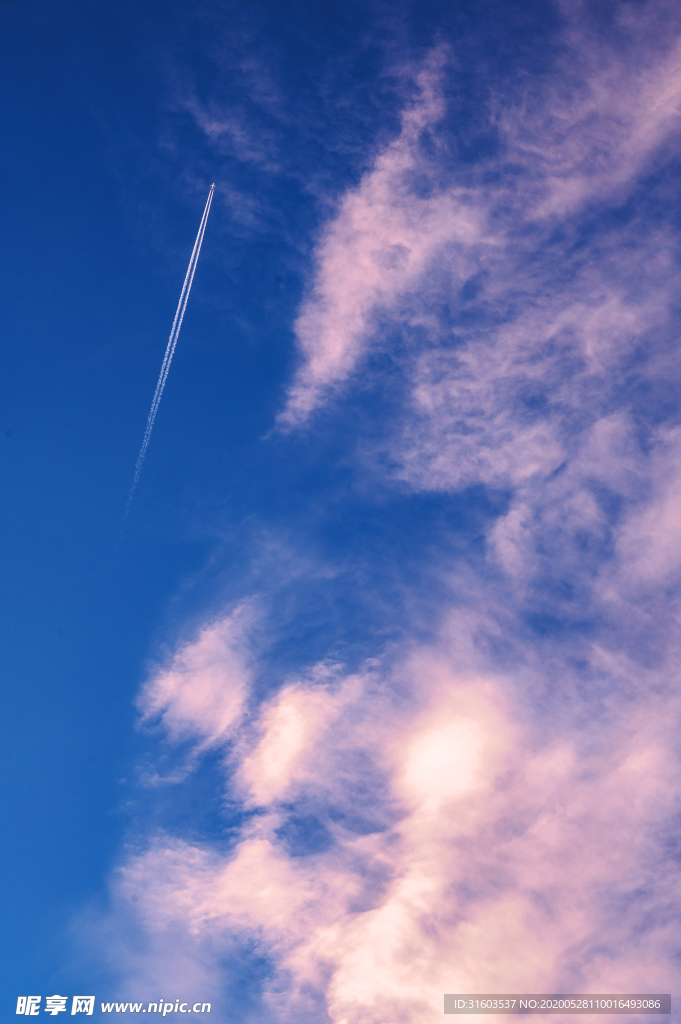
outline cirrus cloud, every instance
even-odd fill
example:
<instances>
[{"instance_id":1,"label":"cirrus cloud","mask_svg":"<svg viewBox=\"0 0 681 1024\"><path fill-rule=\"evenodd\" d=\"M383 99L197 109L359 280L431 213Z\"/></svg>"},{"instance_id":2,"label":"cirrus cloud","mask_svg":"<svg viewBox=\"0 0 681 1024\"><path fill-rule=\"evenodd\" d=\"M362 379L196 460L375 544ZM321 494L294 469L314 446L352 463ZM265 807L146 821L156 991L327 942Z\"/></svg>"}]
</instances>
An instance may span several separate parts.
<instances>
[{"instance_id":1,"label":"cirrus cloud","mask_svg":"<svg viewBox=\"0 0 681 1024\"><path fill-rule=\"evenodd\" d=\"M668 152L679 132L679 19L662 28L651 4L619 5L612 39L603 42L586 5L569 6L554 70L484 109L500 147L464 171L445 166L445 148L432 144L446 128L447 49L437 49L418 77L419 95L404 113L400 133L343 199L319 238L313 275L296 322L300 364L278 424L288 431L324 414L332 424L331 393L356 402L353 373L390 393L391 406L373 436L362 436L348 462L393 493L459 495L474 487L502 497L457 564L444 552L429 553L442 588L428 632L408 622L388 644L377 629L374 656L353 672L338 663L337 650L280 678L263 653L256 669L270 684L255 693L245 606L211 622L150 679L141 696L143 717L159 718L168 738L220 751L219 785L238 814L225 841L159 833L141 839L115 875L111 930L129 910L128 894L139 893L132 925L147 943L143 974L120 952L121 983L138 994L168 984L167 948L172 939L174 974L197 986L197 963L236 1013L238 985L226 964L258 962L251 1019L342 1024L425 1024L440 1018L444 991L669 991L678 963L678 686L680 569L675 512L679 494L679 229L667 210L678 185ZM411 593L412 608L433 607L431 595ZM383 346L390 364L371 365L368 354Z\"/></svg>"}]
</instances>

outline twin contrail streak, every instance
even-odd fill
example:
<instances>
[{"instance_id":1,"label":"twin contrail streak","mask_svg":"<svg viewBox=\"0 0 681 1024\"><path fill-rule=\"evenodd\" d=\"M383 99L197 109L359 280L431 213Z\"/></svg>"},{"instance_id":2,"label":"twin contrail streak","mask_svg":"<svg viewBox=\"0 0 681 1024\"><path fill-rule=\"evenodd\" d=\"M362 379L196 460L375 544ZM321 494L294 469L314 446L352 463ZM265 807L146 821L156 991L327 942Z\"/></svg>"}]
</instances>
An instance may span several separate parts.
<instances>
[{"instance_id":1,"label":"twin contrail streak","mask_svg":"<svg viewBox=\"0 0 681 1024\"><path fill-rule=\"evenodd\" d=\"M212 183L185 278L155 391L150 409L139 455L136 464L133 482L129 493L124 516L124 520L127 515L135 493L156 417L181 328L200 252L214 192L214 185Z\"/></svg>"}]
</instances>

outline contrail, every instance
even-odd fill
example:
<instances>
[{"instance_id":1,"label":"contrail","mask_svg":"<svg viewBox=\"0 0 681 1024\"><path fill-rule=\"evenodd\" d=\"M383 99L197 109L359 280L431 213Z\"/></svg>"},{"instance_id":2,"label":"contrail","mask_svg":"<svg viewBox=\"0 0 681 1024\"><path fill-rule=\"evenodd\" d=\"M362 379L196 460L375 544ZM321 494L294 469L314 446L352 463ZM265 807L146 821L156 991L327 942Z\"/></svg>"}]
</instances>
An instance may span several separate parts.
<instances>
[{"instance_id":1,"label":"contrail","mask_svg":"<svg viewBox=\"0 0 681 1024\"><path fill-rule=\"evenodd\" d=\"M136 464L133 482L129 493L124 514L124 522L129 511L138 483L154 423L177 343L201 248L215 187L214 182L211 186L190 260L169 338L147 421L140 452Z\"/></svg>"}]
</instances>

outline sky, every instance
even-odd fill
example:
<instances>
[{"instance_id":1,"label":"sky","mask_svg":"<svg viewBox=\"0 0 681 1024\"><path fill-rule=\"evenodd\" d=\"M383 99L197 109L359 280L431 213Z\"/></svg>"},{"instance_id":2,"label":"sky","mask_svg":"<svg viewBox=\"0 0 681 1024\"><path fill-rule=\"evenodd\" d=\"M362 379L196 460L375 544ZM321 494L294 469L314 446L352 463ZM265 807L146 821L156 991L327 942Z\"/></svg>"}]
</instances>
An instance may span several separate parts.
<instances>
[{"instance_id":1,"label":"sky","mask_svg":"<svg viewBox=\"0 0 681 1024\"><path fill-rule=\"evenodd\" d=\"M681 958L679 781L681 557L681 213L681 9L669 0L440 0L332 3L207 0L0 0L3 371L0 378L2 774L3 778L1 1006L14 1020L18 997L85 994L102 1001L210 1001L213 1024L430 1024L442 1017L443 993L673 993ZM158 375L204 205L214 181L214 198L186 315L129 515L123 516Z\"/></svg>"}]
</instances>

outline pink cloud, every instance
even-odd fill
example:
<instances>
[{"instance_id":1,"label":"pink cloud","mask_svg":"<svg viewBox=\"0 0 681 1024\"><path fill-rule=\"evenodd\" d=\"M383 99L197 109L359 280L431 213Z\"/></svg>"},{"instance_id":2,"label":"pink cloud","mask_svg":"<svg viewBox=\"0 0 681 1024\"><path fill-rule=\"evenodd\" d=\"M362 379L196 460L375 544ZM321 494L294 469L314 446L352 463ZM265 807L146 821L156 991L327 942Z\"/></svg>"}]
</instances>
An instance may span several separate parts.
<instances>
[{"instance_id":1,"label":"pink cloud","mask_svg":"<svg viewBox=\"0 0 681 1024\"><path fill-rule=\"evenodd\" d=\"M678 427L659 432L649 465L648 480L652 498L639 506L637 510L623 525L617 535L618 553L633 582L654 588L677 579L681 568L681 519L678 512L681 507L681 433Z\"/></svg>"},{"instance_id":2,"label":"pink cloud","mask_svg":"<svg viewBox=\"0 0 681 1024\"><path fill-rule=\"evenodd\" d=\"M235 784L242 787L248 803L262 806L291 795L291 787L303 784L319 771L318 755L310 762L310 744L331 728L357 687L356 680L346 680L338 692L333 693L321 685L329 670L321 665L307 684L295 683L281 689L274 700L262 709L256 732L256 738L240 765Z\"/></svg>"},{"instance_id":3,"label":"pink cloud","mask_svg":"<svg viewBox=\"0 0 681 1024\"><path fill-rule=\"evenodd\" d=\"M428 342L411 348L399 366L404 395L381 445L363 444L361 458L390 483L417 491L453 491L480 484L506 490L507 509L488 529L484 571L440 578L454 596L442 600L429 644L408 630L355 674L323 663L289 680L244 718L250 680L247 606L212 622L153 676L140 700L144 720L159 719L170 740L192 739L202 748L230 741L231 794L247 821L227 851L161 834L125 859L115 879L112 933L136 893L136 926L149 944L143 971L149 985L165 984L170 944L174 974L218 979L226 953L255 948L273 967L263 992L271 1019L283 1022L329 1019L335 1024L422 1024L441 1019L444 991L670 991L679 953L671 922L679 899L678 871L665 843L678 811L678 506L681 490L677 428L647 424L633 407L635 389L678 380L672 313L679 286L673 230L650 229L644 215L576 246L575 211L629 189L660 144L677 130L680 73L676 40L646 39L627 64L611 47L601 62L575 17L569 29L574 84L560 96L555 89L497 115L512 159L526 169L514 191L505 184L416 195L407 182L415 169L428 169L419 136L443 116L436 63L420 75L421 96L404 114L400 135L344 200L319 241L315 277L296 324L301 364L279 424L298 426L356 369L370 344L380 344L378 318L424 329ZM479 271L478 322L443 327L435 314L441 298L466 304L459 285ZM298 855L287 838L286 824L294 814L316 817L330 837L324 848ZM530 635L530 613L564 613L599 629ZM120 953L121 970L138 983L139 973ZM566 240L556 244L551 233L562 216Z\"/></svg>"},{"instance_id":4,"label":"pink cloud","mask_svg":"<svg viewBox=\"0 0 681 1024\"><path fill-rule=\"evenodd\" d=\"M628 50L596 44L576 21L566 35L566 55L553 80L542 81L536 92L493 102L491 111L506 148L497 165L483 162L480 182L437 184L442 172L422 146L422 132L434 129L446 112L440 90L449 51L436 50L429 66L419 75L420 97L403 115L401 134L379 156L358 187L347 193L317 245L313 280L295 325L301 363L278 422L287 429L303 423L354 370L370 348L380 345L381 322L428 325L428 306L438 299L431 284L435 276L446 274L450 299L471 276L483 270L491 278L485 298L499 306L512 304L520 288L527 288L537 307L506 328L507 338L516 326L520 340L528 328L530 345L547 338L545 332L568 330L571 322L577 323L584 339L584 354L592 363L602 359L622 320L630 319L630 334L639 327L642 310L631 308L621 290L607 280L588 284L589 266L570 297L563 294L563 282L555 282L553 302L546 292L546 281L528 276L526 245L517 239L529 230L533 246L544 247L557 219L572 216L591 203L624 196L662 144L679 131L681 105L681 42L657 34L648 50L634 47L641 26L629 25ZM522 443L538 464L546 464L545 446L552 448L552 439L529 432ZM431 181L432 193L424 199L412 185L416 173ZM421 389L414 392L415 402L435 401ZM460 379L465 382L467 353L463 352ZM664 260L665 246L658 252L651 244L651 253ZM654 319L654 305L649 301L646 309ZM510 179L505 172L510 165L516 170ZM502 361L513 355L501 348ZM492 189L484 180L495 179Z\"/></svg>"},{"instance_id":5,"label":"pink cloud","mask_svg":"<svg viewBox=\"0 0 681 1024\"><path fill-rule=\"evenodd\" d=\"M184 644L173 656L168 666L157 669L142 690L138 703L143 723L158 719L171 740L197 739L201 749L220 743L230 735L240 718L248 692L250 680L248 650L244 635L253 618L253 606L243 603L227 617L203 627L194 641Z\"/></svg>"},{"instance_id":6,"label":"pink cloud","mask_svg":"<svg viewBox=\"0 0 681 1024\"><path fill-rule=\"evenodd\" d=\"M531 116L526 120L521 116L510 129L519 153L525 153L533 169L539 168L546 177L546 194L536 211L541 215L564 215L583 203L634 182L660 145L671 135L678 135L681 110L681 43L678 36L677 12L673 5L661 3L656 13L653 5L643 5L637 13L632 5L622 5L615 19L618 41L597 40L588 28L588 14L583 5L563 5L571 36L564 65L565 81L575 82L575 55L583 78L572 87L557 89L541 99L542 118L533 125ZM546 147L546 138L551 138L552 146Z\"/></svg>"},{"instance_id":7,"label":"pink cloud","mask_svg":"<svg viewBox=\"0 0 681 1024\"><path fill-rule=\"evenodd\" d=\"M469 275L472 264L468 251L482 240L483 220L464 189L422 197L413 192L409 178L422 167L419 136L441 118L445 109L439 93L439 71L447 51L435 51L428 66L418 75L419 97L403 114L401 134L379 157L356 189L346 194L335 219L328 225L317 248L314 282L295 324L302 363L277 422L286 429L303 423L332 387L349 376L365 346L379 310L391 309L405 292L414 287L446 245L449 260L458 266L462 277Z\"/></svg>"},{"instance_id":8,"label":"pink cloud","mask_svg":"<svg viewBox=\"0 0 681 1024\"><path fill-rule=\"evenodd\" d=\"M117 885L120 894L140 893L137 914L146 933L163 948L163 935L171 934L190 962L254 940L273 959L278 977L267 996L276 1019L292 1020L304 1010L311 989L319 991L334 1024L379 1024L387 1019L419 1024L440 1019L443 991L669 989L673 975L664 910L678 895L678 883L655 844L655 829L676 806L675 730L655 706L646 714L625 705L568 738L540 734L521 718L510 682L452 669L445 635L439 649L416 648L399 674L403 699L395 701L395 679L377 688L375 671L350 683L352 698L339 708L338 682L320 686L314 695L317 711L308 724L303 754L318 768L303 781L309 800L326 803L347 788L349 753L359 749L374 762L393 791L400 812L391 828L359 837L337 824L334 846L325 853L293 858L276 830L282 819L281 792L273 792L267 815L254 818L228 855L162 837L122 867ZM271 706L261 712L265 739L272 727Z\"/></svg>"}]
</instances>

